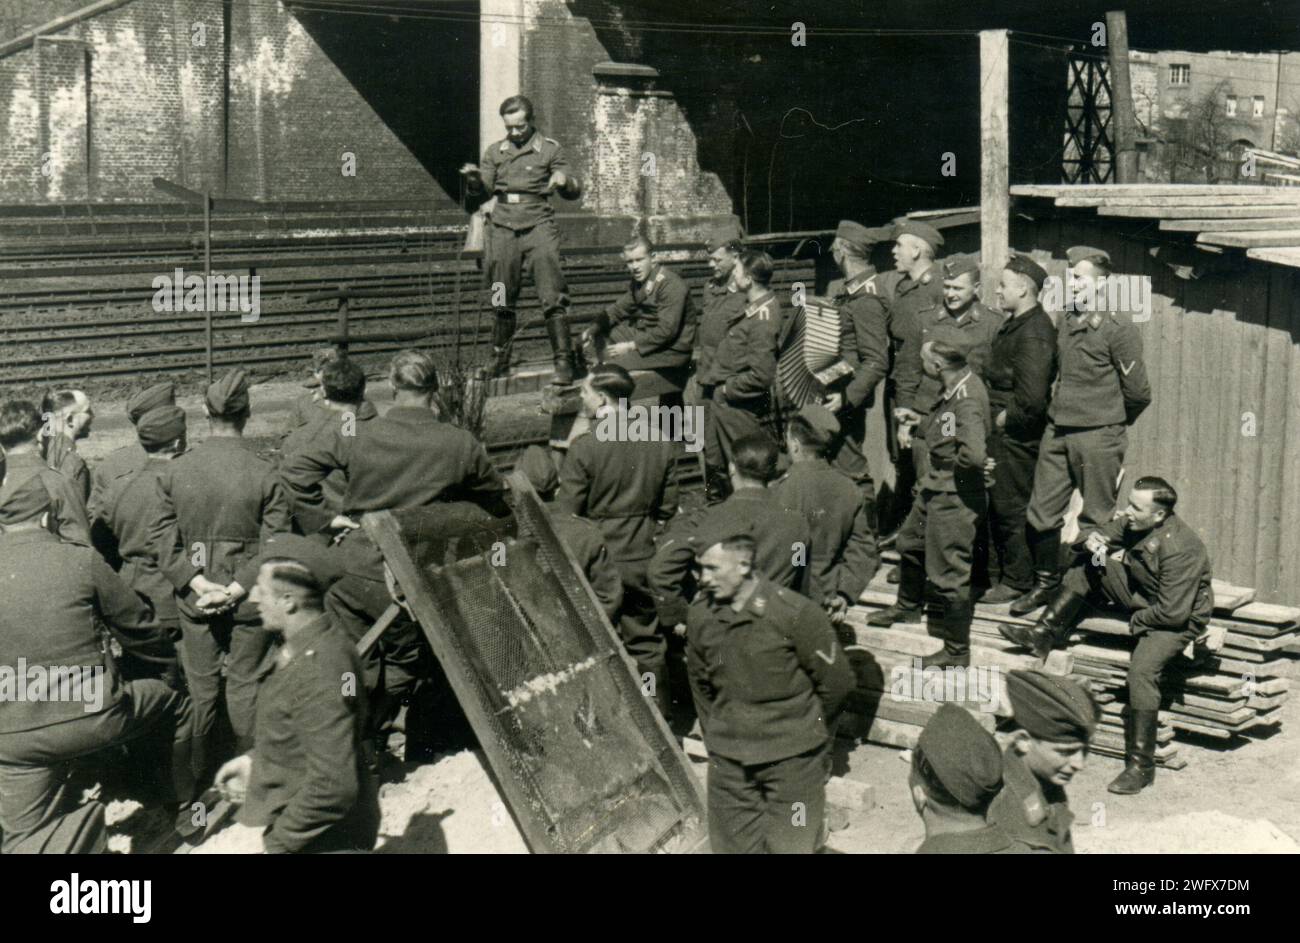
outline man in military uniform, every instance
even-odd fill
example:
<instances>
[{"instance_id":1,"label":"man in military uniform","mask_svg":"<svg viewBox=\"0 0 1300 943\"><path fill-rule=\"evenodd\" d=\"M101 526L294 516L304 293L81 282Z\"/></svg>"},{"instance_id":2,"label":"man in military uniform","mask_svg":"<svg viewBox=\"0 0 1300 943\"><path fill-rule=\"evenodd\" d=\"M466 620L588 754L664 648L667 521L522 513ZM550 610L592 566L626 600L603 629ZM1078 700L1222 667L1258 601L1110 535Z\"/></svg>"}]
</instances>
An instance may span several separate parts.
<instances>
[{"instance_id":1,"label":"man in military uniform","mask_svg":"<svg viewBox=\"0 0 1300 943\"><path fill-rule=\"evenodd\" d=\"M675 472L675 448L667 441L623 441L600 434L600 419L630 398L635 384L628 371L613 363L595 365L580 386L582 410L594 427L574 440L561 467L556 508L597 522L623 581L623 600L617 627L625 649L652 688L657 705L666 718L672 710L666 679L666 637L661 633L648 576L650 561L655 551L654 536L656 525L669 521L677 511L677 486Z\"/></svg>"},{"instance_id":2,"label":"man in military uniform","mask_svg":"<svg viewBox=\"0 0 1300 943\"><path fill-rule=\"evenodd\" d=\"M1075 309L1063 316L1058 333L1059 376L1038 458L1027 518L1035 569L1035 587L1010 605L1012 615L1024 615L1044 604L1060 585L1060 532L1072 493L1077 486L1084 502L1078 521L1081 531L1107 523L1114 511L1127 442L1126 430L1150 404L1151 394L1143 359L1141 340L1133 324L1113 311L1095 310L1087 301L1111 273L1109 255L1098 249L1078 245L1068 251L1071 285L1076 301Z\"/></svg>"},{"instance_id":3,"label":"man in military uniform","mask_svg":"<svg viewBox=\"0 0 1300 943\"><path fill-rule=\"evenodd\" d=\"M773 584L808 596L809 556L815 552L808 522L798 513L785 509L768 485L776 476L779 450L765 433L757 433L736 441L729 467L731 494L723 502L677 518L658 547L650 564L649 581L653 590L660 619L667 626L685 625L688 606L696 592L691 572L696 558L697 532L710 533L714 516L748 527L756 545L755 570Z\"/></svg>"},{"instance_id":4,"label":"man in military uniform","mask_svg":"<svg viewBox=\"0 0 1300 943\"><path fill-rule=\"evenodd\" d=\"M66 389L47 394L42 398L41 409L44 424L43 447L46 464L71 480L83 503L88 501L91 491L91 475L86 463L77 451L77 442L90 434L94 413L90 400L82 390Z\"/></svg>"},{"instance_id":5,"label":"man in military uniform","mask_svg":"<svg viewBox=\"0 0 1300 943\"><path fill-rule=\"evenodd\" d=\"M787 473L773 487L779 505L801 516L812 530L808 558L810 598L822 605L835 622L839 622L849 607L855 605L880 565L870 507L849 477L829 464L826 456L841 432L836 417L823 407L809 403L786 426L786 447L792 463Z\"/></svg>"},{"instance_id":6,"label":"man in military uniform","mask_svg":"<svg viewBox=\"0 0 1300 943\"><path fill-rule=\"evenodd\" d=\"M6 476L0 484L0 513L17 492L32 478L38 478L49 495L50 507L46 525L50 531L67 541L90 546L90 527L83 497L71 479L48 467L41 454L39 438L43 425L41 412L33 403L23 400L11 400L0 405L0 451L6 455Z\"/></svg>"},{"instance_id":7,"label":"man in military uniform","mask_svg":"<svg viewBox=\"0 0 1300 943\"><path fill-rule=\"evenodd\" d=\"M156 552L151 540L158 477L170 461L184 453L187 445L185 412L174 405L163 405L145 413L136 424L138 441L147 458L146 463L132 475L115 477L103 491L93 528L97 532L106 531L121 562L118 574L133 590L150 600L159 630L153 638L132 646L122 639L124 656L122 667L125 673L161 678L176 688L181 684L176 642L180 636L179 618L172 585L159 569Z\"/></svg>"},{"instance_id":8,"label":"man in military uniform","mask_svg":"<svg viewBox=\"0 0 1300 943\"><path fill-rule=\"evenodd\" d=\"M837 418L840 431L832 443L828 457L832 466L844 472L860 487L864 501L869 503L868 514L875 526L875 489L866 458L865 444L867 415L874 402L876 386L888 375L890 348L887 296L881 287L885 281L897 281L896 273L878 274L868 259L871 247L889 237L888 230L871 229L853 221L841 220L831 247L832 257L843 276L842 289L831 298L841 310L841 358L853 368L853 373L834 383L828 390L824 405Z\"/></svg>"},{"instance_id":9,"label":"man in military uniform","mask_svg":"<svg viewBox=\"0 0 1300 943\"><path fill-rule=\"evenodd\" d=\"M922 320L920 341L922 346L933 341L939 341L962 352L966 357L968 366L980 377L984 378L993 339L1004 319L1002 315L991 310L978 300L980 285L979 259L974 256L958 255L943 259L937 266L942 276L942 307ZM920 407L930 403L940 391L940 381L921 372L915 401Z\"/></svg>"},{"instance_id":10,"label":"man in military uniform","mask_svg":"<svg viewBox=\"0 0 1300 943\"><path fill-rule=\"evenodd\" d=\"M312 366L311 377L302 385L311 391L295 398L284 435L289 437L296 429L313 423L323 417L328 411L323 402L322 375L326 365L340 359L343 355L337 346L315 348L312 353Z\"/></svg>"},{"instance_id":11,"label":"man in military uniform","mask_svg":"<svg viewBox=\"0 0 1300 943\"><path fill-rule=\"evenodd\" d=\"M816 604L789 590L778 588L754 571L755 540L743 526L716 515L709 531L697 533L696 548L702 593L690 607L687 620L687 664L693 694L709 759L708 814L711 849L716 853L814 853L821 843L832 731L855 679L826 616Z\"/></svg>"},{"instance_id":12,"label":"man in military uniform","mask_svg":"<svg viewBox=\"0 0 1300 943\"><path fill-rule=\"evenodd\" d=\"M91 548L62 541L45 529L40 518L52 510L49 493L38 478L30 475L0 508L0 582L5 588L0 613L0 665L32 686L49 671L49 698L9 695L0 699L0 825L5 853L83 853L104 851L104 806L95 800L79 807L68 777L76 760L111 748L126 747L128 771L140 780L134 797L166 809L179 822L188 822L195 785L190 766L191 718L189 699L157 680L122 680L96 631L96 620L107 624L120 637L154 632L153 614L147 601L132 591Z\"/></svg>"},{"instance_id":13,"label":"man in military uniform","mask_svg":"<svg viewBox=\"0 0 1300 943\"><path fill-rule=\"evenodd\" d=\"M920 622L927 578L935 590L942 610L944 646L940 652L922 659L924 667L969 666L969 637L972 618L971 565L977 524L987 509L985 486L986 436L991 423L987 394L980 378L968 367L962 352L941 342L929 342L922 354L926 374L942 378L942 391L927 411L920 433L927 452L925 476L920 483L912 510L899 533L900 579L896 604L868 618L871 625L887 626L897 622Z\"/></svg>"},{"instance_id":14,"label":"man in military uniform","mask_svg":"<svg viewBox=\"0 0 1300 943\"><path fill-rule=\"evenodd\" d=\"M247 376L238 367L207 387L203 406L209 422L209 437L158 469L154 492L155 513L149 537L161 571L173 587L182 636L182 662L194 706L195 774L202 779L215 759L213 738L225 655L225 700L230 723L240 752L251 746L258 686L271 666L272 640L260 625L255 608L245 600L255 575L254 563L260 547L271 535L291 530L289 501L272 467L256 455L253 445L242 434L250 414Z\"/></svg>"},{"instance_id":15,"label":"man in military uniform","mask_svg":"<svg viewBox=\"0 0 1300 943\"><path fill-rule=\"evenodd\" d=\"M559 485L559 477L555 462L541 446L530 445L521 456L514 469L527 479L543 502L547 504L551 522L560 540L571 553L583 571L602 609L611 622L616 622L623 595L622 579L611 558L602 533L594 522L577 516L554 506L554 498Z\"/></svg>"},{"instance_id":16,"label":"man in military uniform","mask_svg":"<svg viewBox=\"0 0 1300 943\"><path fill-rule=\"evenodd\" d=\"M377 782L365 749L366 692L361 682L362 668L353 643L324 613L325 588L340 572L326 547L291 534L269 541L250 597L266 630L276 634L282 641L258 699L254 749L224 764L215 781L225 797L241 804L240 823L264 828L262 839L266 853L369 852L377 840L380 817Z\"/></svg>"},{"instance_id":17,"label":"man in military uniform","mask_svg":"<svg viewBox=\"0 0 1300 943\"><path fill-rule=\"evenodd\" d=\"M118 477L131 475L145 465L148 455L138 440L115 450L98 462L92 470L92 486L87 508L92 519L96 516L102 506L102 491ZM175 389L173 383L165 382L150 386L132 395L126 405L127 417L132 426L136 426L143 415L157 407L175 405Z\"/></svg>"},{"instance_id":18,"label":"man in military uniform","mask_svg":"<svg viewBox=\"0 0 1300 943\"><path fill-rule=\"evenodd\" d=\"M1073 819L1064 788L1085 765L1090 740L1098 720L1097 706L1085 688L1071 679L1018 668L1006 674L1006 689L1016 728L1003 756L1004 787L989 809L989 820L1003 828L1022 849L1029 852L1074 853L1070 830Z\"/></svg>"},{"instance_id":19,"label":"man in military uniform","mask_svg":"<svg viewBox=\"0 0 1300 943\"><path fill-rule=\"evenodd\" d=\"M618 365L629 371L653 371L678 390L684 388L697 333L698 314L689 288L680 276L653 259L653 248L645 238L638 236L623 247L622 256L632 279L627 291L608 306L584 333L584 341L592 344L598 352L600 361Z\"/></svg>"},{"instance_id":20,"label":"man in military uniform","mask_svg":"<svg viewBox=\"0 0 1300 943\"><path fill-rule=\"evenodd\" d=\"M909 780L914 805L925 826L926 838L916 850L916 854L1010 854L1018 852L1014 842L1003 829L987 820L988 808L1003 785L1003 763L995 740L967 710L955 704L944 703L932 716L923 729L913 750Z\"/></svg>"},{"instance_id":21,"label":"man in military uniform","mask_svg":"<svg viewBox=\"0 0 1300 943\"><path fill-rule=\"evenodd\" d=\"M988 439L989 456L994 460L996 469L989 492L989 531L992 545L1000 560L1001 583L982 598L986 604L1006 603L1023 595L1032 588L1033 570L1026 533L1026 512L1032 488L1040 441L1047 422L1047 410L1057 366L1056 328L1037 300L1047 273L1027 256L1014 255L1002 272L998 292L999 304L1008 316L994 336L986 377L993 420Z\"/></svg>"},{"instance_id":22,"label":"man in military uniform","mask_svg":"<svg viewBox=\"0 0 1300 943\"><path fill-rule=\"evenodd\" d=\"M1033 627L1014 625L998 626L1003 635L1044 659L1053 646L1064 644L1081 617L1085 603L1114 606L1129 614L1130 631L1139 638L1131 657L1128 672L1129 711L1126 715L1126 767L1108 789L1117 794L1134 794L1154 781L1161 673L1167 664L1205 631L1214 607L1210 562L1204 545L1193 529L1174 513L1178 494L1162 477L1140 477L1131 490L1128 506L1109 523L1086 532L1075 547L1083 551Z\"/></svg>"},{"instance_id":23,"label":"man in military uniform","mask_svg":"<svg viewBox=\"0 0 1300 943\"><path fill-rule=\"evenodd\" d=\"M726 469L733 460L735 443L742 438L762 433L761 421L770 408L770 393L776 370L776 339L781 311L770 286L774 269L772 259L765 252L745 251L732 270L734 283L747 302L743 308L733 311L725 333L709 363L697 376L701 394L708 406L705 428L705 464Z\"/></svg>"},{"instance_id":24,"label":"man in military uniform","mask_svg":"<svg viewBox=\"0 0 1300 943\"><path fill-rule=\"evenodd\" d=\"M930 225L914 220L905 220L895 227L893 252L896 270L902 274L894 290L894 297L889 309L889 328L893 357L887 393L891 393L893 417L897 425L897 440L903 449L912 449L913 433L930 404L919 400L924 373L921 358L922 334L925 324L942 314L944 299L941 273L935 264L936 251L944 245L943 237ZM912 457L924 461L923 450L917 448ZM919 465L914 468L917 478L924 474L924 468Z\"/></svg>"},{"instance_id":25,"label":"man in military uniform","mask_svg":"<svg viewBox=\"0 0 1300 943\"><path fill-rule=\"evenodd\" d=\"M557 194L569 201L581 196L581 183L573 174L560 143L541 134L533 124L533 105L528 98L515 94L499 106L507 137L488 146L478 167L467 163L461 169L471 193L486 193L495 200L486 242L486 277L495 315L493 338L495 374L508 371L511 341L516 329L516 309L524 269L529 269L535 280L554 360L556 384L565 385L574 381L573 353L567 319L569 301L560 256L560 239L549 196Z\"/></svg>"}]
</instances>

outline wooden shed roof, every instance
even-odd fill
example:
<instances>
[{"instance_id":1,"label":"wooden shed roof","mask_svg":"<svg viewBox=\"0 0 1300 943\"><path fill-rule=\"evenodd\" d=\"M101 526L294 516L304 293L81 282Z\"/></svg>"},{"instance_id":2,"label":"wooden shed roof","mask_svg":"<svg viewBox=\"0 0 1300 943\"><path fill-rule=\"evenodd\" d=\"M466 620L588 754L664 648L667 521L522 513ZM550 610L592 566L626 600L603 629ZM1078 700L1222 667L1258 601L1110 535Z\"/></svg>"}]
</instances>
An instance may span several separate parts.
<instances>
[{"instance_id":1,"label":"wooden shed roof","mask_svg":"<svg viewBox=\"0 0 1300 943\"><path fill-rule=\"evenodd\" d=\"M1057 207L1095 210L1097 215L1149 220L1163 231L1194 234L1196 244L1211 251L1233 248L1245 249L1248 258L1300 268L1300 189L1244 185L1149 184L1108 184L1100 185L1012 185L1012 197L1052 199Z\"/></svg>"}]
</instances>

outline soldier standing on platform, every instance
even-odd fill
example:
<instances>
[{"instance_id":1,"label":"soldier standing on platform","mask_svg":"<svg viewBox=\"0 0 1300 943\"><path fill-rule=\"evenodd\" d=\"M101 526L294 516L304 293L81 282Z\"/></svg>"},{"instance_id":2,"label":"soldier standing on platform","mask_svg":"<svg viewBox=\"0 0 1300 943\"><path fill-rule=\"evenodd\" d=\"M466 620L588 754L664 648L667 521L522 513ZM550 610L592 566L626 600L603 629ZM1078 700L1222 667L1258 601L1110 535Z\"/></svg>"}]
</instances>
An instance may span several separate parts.
<instances>
[{"instance_id":1,"label":"soldier standing on platform","mask_svg":"<svg viewBox=\"0 0 1300 943\"><path fill-rule=\"evenodd\" d=\"M560 255L560 238L549 196L555 193L570 201L581 196L581 182L573 175L560 143L541 134L533 124L533 105L527 97L516 95L506 99L499 108L507 137L488 146L478 167L467 163L461 169L471 193L485 193L495 200L485 248L489 300L495 313L493 339L495 376L508 372L511 343L517 327L516 309L525 267L533 274L554 359L555 384L566 385L574 381L574 359L567 317L569 301Z\"/></svg>"}]
</instances>

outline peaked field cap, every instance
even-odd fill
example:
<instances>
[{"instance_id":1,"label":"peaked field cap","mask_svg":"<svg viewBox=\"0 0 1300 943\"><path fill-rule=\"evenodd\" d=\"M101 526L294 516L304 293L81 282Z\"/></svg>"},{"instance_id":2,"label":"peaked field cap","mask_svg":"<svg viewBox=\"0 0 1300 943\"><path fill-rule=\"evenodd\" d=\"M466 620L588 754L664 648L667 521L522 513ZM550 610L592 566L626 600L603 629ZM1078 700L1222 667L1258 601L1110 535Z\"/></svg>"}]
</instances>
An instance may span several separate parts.
<instances>
[{"instance_id":1,"label":"peaked field cap","mask_svg":"<svg viewBox=\"0 0 1300 943\"><path fill-rule=\"evenodd\" d=\"M1046 272L1041 266L1028 256L1015 254L1007 261L1005 268L1017 273L1028 277L1033 280L1040 290L1048 277Z\"/></svg>"},{"instance_id":2,"label":"peaked field cap","mask_svg":"<svg viewBox=\"0 0 1300 943\"><path fill-rule=\"evenodd\" d=\"M1073 246L1068 249L1066 254L1069 265L1074 266L1083 261L1098 262L1105 264L1110 264L1111 260L1108 253L1098 248L1087 246Z\"/></svg>"},{"instance_id":3,"label":"peaked field cap","mask_svg":"<svg viewBox=\"0 0 1300 943\"><path fill-rule=\"evenodd\" d=\"M1053 676L1037 670L1015 669L1008 673L1006 684L1008 697L1016 723L1036 738L1058 742L1077 740L1088 741L1095 729L1098 719L1097 708L1090 694L1078 683L1068 678Z\"/></svg>"},{"instance_id":4,"label":"peaked field cap","mask_svg":"<svg viewBox=\"0 0 1300 943\"><path fill-rule=\"evenodd\" d=\"M911 219L903 219L894 228L893 238L897 240L901 235L911 235L921 239L935 249L941 248L944 244L944 239L937 229L922 221Z\"/></svg>"}]
</instances>

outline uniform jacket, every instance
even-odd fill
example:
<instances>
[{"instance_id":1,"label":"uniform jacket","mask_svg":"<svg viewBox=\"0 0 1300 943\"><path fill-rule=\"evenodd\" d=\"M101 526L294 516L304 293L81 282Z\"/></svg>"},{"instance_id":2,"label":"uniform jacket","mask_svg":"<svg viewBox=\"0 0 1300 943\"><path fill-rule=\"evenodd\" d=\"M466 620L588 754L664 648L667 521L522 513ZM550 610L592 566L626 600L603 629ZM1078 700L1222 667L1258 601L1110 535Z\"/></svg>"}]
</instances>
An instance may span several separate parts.
<instances>
[{"instance_id":1,"label":"uniform jacket","mask_svg":"<svg viewBox=\"0 0 1300 943\"><path fill-rule=\"evenodd\" d=\"M808 523L800 514L784 509L771 489L748 485L735 490L724 502L678 517L657 548L649 569L649 581L660 617L667 626L685 623L690 599L695 595L692 575L697 547L693 538L698 529L716 515L726 520L750 525L756 545L755 571L776 585L808 596L809 556L815 552Z\"/></svg>"},{"instance_id":2,"label":"uniform jacket","mask_svg":"<svg viewBox=\"0 0 1300 943\"><path fill-rule=\"evenodd\" d=\"M535 131L527 143L517 148L508 138L492 143L485 151L480 166L483 189L498 200L491 214L493 224L515 230L527 230L554 216L547 189L549 179L555 171L564 171L569 181L560 194L567 199L576 199L581 193L581 184L572 171L560 143Z\"/></svg>"},{"instance_id":3,"label":"uniform jacket","mask_svg":"<svg viewBox=\"0 0 1300 943\"><path fill-rule=\"evenodd\" d=\"M987 456L986 442L991 423L991 413L987 393L982 380L969 370L952 391L940 393L920 425L920 432L927 449L928 459L926 472L921 487L933 491L961 493L980 493L985 489L983 467Z\"/></svg>"},{"instance_id":4,"label":"uniform jacket","mask_svg":"<svg viewBox=\"0 0 1300 943\"><path fill-rule=\"evenodd\" d=\"M820 459L793 463L785 476L772 485L778 504L804 517L811 529L809 597L819 603L838 594L855 604L879 567L879 559L872 522L858 487L841 472Z\"/></svg>"},{"instance_id":5,"label":"uniform jacket","mask_svg":"<svg viewBox=\"0 0 1300 943\"><path fill-rule=\"evenodd\" d=\"M635 356L626 355L614 360L628 369L658 369L689 365L696 338L698 314L688 286L677 274L661 265L656 265L644 283L631 282L627 291L607 307L597 324L610 333L611 340L618 342L632 341L635 345Z\"/></svg>"},{"instance_id":6,"label":"uniform jacket","mask_svg":"<svg viewBox=\"0 0 1300 943\"><path fill-rule=\"evenodd\" d=\"M334 850L372 850L377 837L380 816L377 785L364 756L362 746L366 707L361 663L350 640L323 615L280 648L273 669L259 688L252 770L240 821L248 825L267 826L263 843L268 854Z\"/></svg>"},{"instance_id":7,"label":"uniform jacket","mask_svg":"<svg viewBox=\"0 0 1300 943\"><path fill-rule=\"evenodd\" d=\"M294 400L285 433L286 437L292 435L295 430L303 426L311 425L331 412L314 393L306 393Z\"/></svg>"},{"instance_id":8,"label":"uniform jacket","mask_svg":"<svg viewBox=\"0 0 1300 943\"><path fill-rule=\"evenodd\" d=\"M990 805L987 817L990 823L1000 827L1025 851L1074 854L1070 828L1074 817L1068 806L1066 794L1062 787L1039 780L1012 747L1003 753L1004 787Z\"/></svg>"},{"instance_id":9,"label":"uniform jacket","mask_svg":"<svg viewBox=\"0 0 1300 943\"><path fill-rule=\"evenodd\" d=\"M602 441L589 431L573 441L560 469L560 484L555 501L556 509L595 521L600 528L612 559L619 565L648 561L654 553L654 535L656 524L669 521L677 511L677 488L673 444L668 442L634 441Z\"/></svg>"},{"instance_id":10,"label":"uniform jacket","mask_svg":"<svg viewBox=\"0 0 1300 943\"><path fill-rule=\"evenodd\" d=\"M106 527L112 535L121 564L118 574L131 588L149 599L159 622L168 625L176 625L178 619L172 584L160 570L156 551L151 539L155 513L158 477L171 460L168 456L150 456L143 467L133 475L118 477L104 489L95 525Z\"/></svg>"},{"instance_id":11,"label":"uniform jacket","mask_svg":"<svg viewBox=\"0 0 1300 943\"><path fill-rule=\"evenodd\" d=\"M291 531L290 504L283 487L271 466L256 455L254 443L237 436L213 436L198 443L184 454L164 464L155 481L155 507L150 537L161 571L175 589L178 607L195 616L193 591L187 585L198 574L223 585L235 580L250 593L257 574L255 564L263 543L272 535ZM256 620L257 612L246 596L236 611L237 620Z\"/></svg>"},{"instance_id":12,"label":"uniform jacket","mask_svg":"<svg viewBox=\"0 0 1300 943\"><path fill-rule=\"evenodd\" d=\"M881 292L885 277L873 269L844 281L841 292L833 298L842 308L841 358L855 369L843 391L846 402L852 408L873 405L875 388L888 373L890 352L888 298Z\"/></svg>"},{"instance_id":13,"label":"uniform jacket","mask_svg":"<svg viewBox=\"0 0 1300 943\"><path fill-rule=\"evenodd\" d=\"M1115 313L1096 312L1077 317L1069 313L1061 317L1058 333L1059 377L1048 415L1055 426L1091 428L1121 423L1132 424L1150 403L1151 393L1143 359L1141 340L1135 327Z\"/></svg>"},{"instance_id":14,"label":"uniform jacket","mask_svg":"<svg viewBox=\"0 0 1300 943\"><path fill-rule=\"evenodd\" d=\"M1022 851L1005 831L996 825L989 825L984 828L970 832L948 833L927 837L916 850L915 854L1016 854Z\"/></svg>"},{"instance_id":15,"label":"uniform jacket","mask_svg":"<svg viewBox=\"0 0 1300 943\"><path fill-rule=\"evenodd\" d=\"M856 681L829 621L820 606L789 590L781 589L761 576L738 612L729 604L714 604L703 593L690 607L687 620L687 666L707 751L746 764L770 763L822 747Z\"/></svg>"},{"instance_id":16,"label":"uniform jacket","mask_svg":"<svg viewBox=\"0 0 1300 943\"><path fill-rule=\"evenodd\" d=\"M76 450L74 442L65 435L57 435L46 445L46 462L49 468L59 472L71 480L84 505L88 500L92 489L91 475L86 463Z\"/></svg>"},{"instance_id":17,"label":"uniform jacket","mask_svg":"<svg viewBox=\"0 0 1300 943\"><path fill-rule=\"evenodd\" d=\"M31 730L81 718L113 708L122 697L122 685L114 665L96 630L96 619L103 620L116 632L148 638L154 631L152 610L147 600L133 592L91 547L66 543L41 528L0 534L0 584L5 587L0 612L0 664L15 672L14 685L22 671L21 657L26 663L26 696L20 697L16 688L0 700L0 734ZM60 697L38 700L32 689L35 668L58 668ZM88 679L90 687L81 687L81 679Z\"/></svg>"},{"instance_id":18,"label":"uniform jacket","mask_svg":"<svg viewBox=\"0 0 1300 943\"><path fill-rule=\"evenodd\" d=\"M699 321L695 353L696 373L700 375L707 371L713 360L715 352L738 313L742 313L747 306L746 295L732 286L729 279L721 285L711 280L705 283L703 294L704 300Z\"/></svg>"},{"instance_id":19,"label":"uniform jacket","mask_svg":"<svg viewBox=\"0 0 1300 943\"><path fill-rule=\"evenodd\" d=\"M1111 547L1124 550L1123 564L1137 593L1148 605L1134 612L1130 619L1131 631L1136 634L1152 629L1183 631L1191 627L1201 631L1208 624L1214 605L1210 559L1204 545L1194 530L1175 514L1170 514L1159 527L1144 533L1127 530L1124 519L1112 521L1098 529Z\"/></svg>"},{"instance_id":20,"label":"uniform jacket","mask_svg":"<svg viewBox=\"0 0 1300 943\"><path fill-rule=\"evenodd\" d=\"M904 274L897 283L895 293L889 312L889 328L894 354L891 378L894 384L896 405L922 412L929 404L919 399L921 381L923 376L920 354L922 330L926 322L943 310L942 280L937 266L932 266L917 279Z\"/></svg>"},{"instance_id":21,"label":"uniform jacket","mask_svg":"<svg viewBox=\"0 0 1300 943\"><path fill-rule=\"evenodd\" d=\"M49 530L67 541L90 547L90 526L84 502L76 486L70 478L49 468L39 454L32 452L7 455L5 478L0 485L0 507L4 507L11 495L33 477L40 477L50 497Z\"/></svg>"},{"instance_id":22,"label":"uniform jacket","mask_svg":"<svg viewBox=\"0 0 1300 943\"><path fill-rule=\"evenodd\" d=\"M336 516L342 513L343 499L347 478L342 469L333 469L320 482L322 502L318 505L294 506L294 516L299 528L308 534L321 530ZM319 410L305 423L292 430L281 443L282 466L301 451L317 448L317 439L332 437L336 430L342 430L346 415L326 408ZM368 422L379 415L371 401L365 400L354 410L348 410L356 424Z\"/></svg>"},{"instance_id":23,"label":"uniform jacket","mask_svg":"<svg viewBox=\"0 0 1300 943\"><path fill-rule=\"evenodd\" d=\"M92 483L91 492L87 507L92 520L99 515L103 502L103 493L118 477L129 477L145 465L149 455L137 441L114 451L96 463L92 473Z\"/></svg>"},{"instance_id":24,"label":"uniform jacket","mask_svg":"<svg viewBox=\"0 0 1300 943\"><path fill-rule=\"evenodd\" d=\"M939 311L927 315L922 325L921 345L930 342L941 342L959 349L966 355L968 364L977 376L984 377L993 340L1004 319L1003 315L986 307L975 300L959 317L954 318L945 306L941 305ZM941 392L942 382L927 376L922 372L916 401L919 405L929 403Z\"/></svg>"},{"instance_id":25,"label":"uniform jacket","mask_svg":"<svg viewBox=\"0 0 1300 943\"><path fill-rule=\"evenodd\" d=\"M732 405L749 405L764 402L775 378L776 364L776 338L779 325L780 312L774 295L769 294L766 298L733 311L725 333L709 366L698 374L700 385L717 387L713 395Z\"/></svg>"},{"instance_id":26,"label":"uniform jacket","mask_svg":"<svg viewBox=\"0 0 1300 943\"><path fill-rule=\"evenodd\" d=\"M984 375L994 418L1002 410L1006 410L1004 433L1014 440L1038 442L1045 428L1052 385L1057 373L1057 330L1047 313L1039 305L1018 316L1007 318L999 327L992 341L989 363Z\"/></svg>"},{"instance_id":27,"label":"uniform jacket","mask_svg":"<svg viewBox=\"0 0 1300 943\"><path fill-rule=\"evenodd\" d=\"M560 540L572 554L583 571L607 617L613 620L622 601L623 591L622 579L610 556L600 529L594 522L551 508L550 518Z\"/></svg>"}]
</instances>

